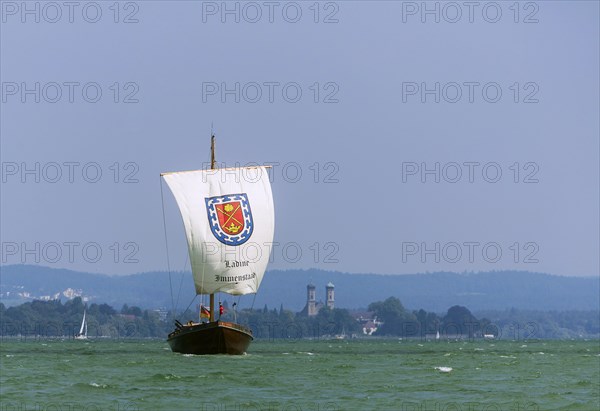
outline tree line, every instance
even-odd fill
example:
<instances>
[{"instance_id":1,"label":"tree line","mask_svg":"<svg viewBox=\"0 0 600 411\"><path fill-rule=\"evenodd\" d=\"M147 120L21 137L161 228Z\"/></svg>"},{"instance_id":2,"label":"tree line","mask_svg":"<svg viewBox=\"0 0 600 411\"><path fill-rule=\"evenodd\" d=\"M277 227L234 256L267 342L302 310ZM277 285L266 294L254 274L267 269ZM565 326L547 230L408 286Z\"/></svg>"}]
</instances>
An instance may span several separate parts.
<instances>
[{"instance_id":1,"label":"tree line","mask_svg":"<svg viewBox=\"0 0 600 411\"><path fill-rule=\"evenodd\" d=\"M284 339L325 338L362 336L366 321L374 321L377 328L373 336L431 339L439 332L440 338L481 338L485 336L506 339L561 338L598 338L600 334L600 317L597 311L584 311L548 312L511 309L503 311L485 311L478 313L479 319L465 307L457 305L449 308L446 314L406 309L398 298L390 296L387 300L374 302L368 306L366 318L359 318L359 313L343 309L322 308L316 316L309 317L304 313L296 313L281 306L277 309L269 309L266 305L261 309L244 309L236 311L224 301L225 312L220 319L224 321L232 321L249 326L257 339ZM58 300L29 302L9 308L0 303L0 335L27 338L54 337L74 338L79 331L85 308L88 327L88 336L92 338L165 338L173 329L173 324L176 319L183 323L190 320L198 321L198 312L189 310L175 314L171 312L152 310L144 310L138 307L125 305L118 310L106 304L91 304L87 305L78 297L64 302Z\"/></svg>"}]
</instances>

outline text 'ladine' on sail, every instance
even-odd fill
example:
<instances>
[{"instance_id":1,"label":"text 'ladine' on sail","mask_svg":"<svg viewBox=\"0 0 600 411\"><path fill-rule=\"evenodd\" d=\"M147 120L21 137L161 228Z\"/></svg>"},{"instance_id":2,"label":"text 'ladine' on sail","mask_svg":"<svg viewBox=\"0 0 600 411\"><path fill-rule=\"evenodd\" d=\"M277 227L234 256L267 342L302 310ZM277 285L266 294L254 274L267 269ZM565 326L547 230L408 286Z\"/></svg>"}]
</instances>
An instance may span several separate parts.
<instances>
[{"instance_id":1,"label":"text 'ladine' on sail","mask_svg":"<svg viewBox=\"0 0 600 411\"><path fill-rule=\"evenodd\" d=\"M267 167L245 167L163 173L162 175L176 199L183 221L186 233L192 270L197 294L208 294L221 292L237 295L256 293L259 287L268 263L274 232L274 210L272 194Z\"/></svg>"}]
</instances>

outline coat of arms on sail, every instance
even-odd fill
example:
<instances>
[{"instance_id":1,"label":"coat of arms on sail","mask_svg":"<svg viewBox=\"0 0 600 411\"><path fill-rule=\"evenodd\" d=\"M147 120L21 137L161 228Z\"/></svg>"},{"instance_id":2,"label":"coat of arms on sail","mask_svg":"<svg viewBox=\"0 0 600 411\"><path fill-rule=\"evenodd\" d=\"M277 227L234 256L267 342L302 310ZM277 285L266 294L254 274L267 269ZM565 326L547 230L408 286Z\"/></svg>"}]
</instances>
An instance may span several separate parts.
<instances>
[{"instance_id":1,"label":"coat of arms on sail","mask_svg":"<svg viewBox=\"0 0 600 411\"><path fill-rule=\"evenodd\" d=\"M228 245L237 246L246 242L252 234L253 230L253 219L248 198L245 193L212 197L205 199L210 227L213 234L221 243Z\"/></svg>"}]
</instances>

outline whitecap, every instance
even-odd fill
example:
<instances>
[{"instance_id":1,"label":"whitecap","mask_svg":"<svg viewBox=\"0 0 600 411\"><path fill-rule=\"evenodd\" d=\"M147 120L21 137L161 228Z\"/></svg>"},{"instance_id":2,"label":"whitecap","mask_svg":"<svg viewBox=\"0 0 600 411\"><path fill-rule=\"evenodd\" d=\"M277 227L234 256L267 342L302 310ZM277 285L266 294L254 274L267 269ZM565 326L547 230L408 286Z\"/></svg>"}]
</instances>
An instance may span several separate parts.
<instances>
[{"instance_id":1,"label":"whitecap","mask_svg":"<svg viewBox=\"0 0 600 411\"><path fill-rule=\"evenodd\" d=\"M103 384L99 384L95 382L92 382L88 384L91 385L89 386L100 388L107 388L107 385Z\"/></svg>"},{"instance_id":2,"label":"whitecap","mask_svg":"<svg viewBox=\"0 0 600 411\"><path fill-rule=\"evenodd\" d=\"M454 369L451 367L447 367L441 366L439 367L434 367L434 369L444 373L448 373L452 371Z\"/></svg>"}]
</instances>

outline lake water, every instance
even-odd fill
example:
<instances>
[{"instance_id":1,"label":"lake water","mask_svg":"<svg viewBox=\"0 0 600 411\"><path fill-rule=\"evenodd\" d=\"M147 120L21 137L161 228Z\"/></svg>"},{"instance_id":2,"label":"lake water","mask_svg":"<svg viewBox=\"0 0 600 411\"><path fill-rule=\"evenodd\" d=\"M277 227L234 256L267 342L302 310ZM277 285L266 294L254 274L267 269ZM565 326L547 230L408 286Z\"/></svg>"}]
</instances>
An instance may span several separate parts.
<instances>
[{"instance_id":1,"label":"lake water","mask_svg":"<svg viewBox=\"0 0 600 411\"><path fill-rule=\"evenodd\" d=\"M600 410L600 341L410 341L371 339L349 340L253 341L246 356L193 356L172 353L164 340L35 340L3 339L1 345L0 410L161 410L212 410L216 411L269 410L302 410L313 411L336 410L471 410Z\"/></svg>"}]
</instances>

